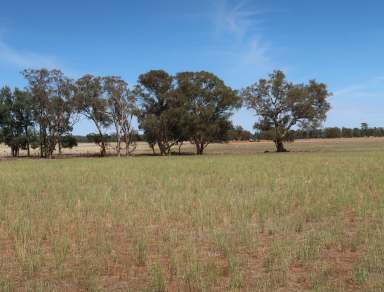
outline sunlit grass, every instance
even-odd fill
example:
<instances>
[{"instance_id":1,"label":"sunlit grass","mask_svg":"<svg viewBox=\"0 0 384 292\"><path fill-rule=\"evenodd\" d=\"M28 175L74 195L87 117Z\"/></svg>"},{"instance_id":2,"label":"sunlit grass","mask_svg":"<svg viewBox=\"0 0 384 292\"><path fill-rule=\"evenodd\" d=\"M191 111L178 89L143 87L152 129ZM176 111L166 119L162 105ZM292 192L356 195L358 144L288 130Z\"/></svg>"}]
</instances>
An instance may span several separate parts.
<instances>
[{"instance_id":1,"label":"sunlit grass","mask_svg":"<svg viewBox=\"0 0 384 292\"><path fill-rule=\"evenodd\" d=\"M0 167L0 291L126 290L131 291L298 291L381 291L384 286L384 152L372 150L360 151L241 155L226 155L167 157L152 157L88 159L1 161Z\"/></svg>"}]
</instances>

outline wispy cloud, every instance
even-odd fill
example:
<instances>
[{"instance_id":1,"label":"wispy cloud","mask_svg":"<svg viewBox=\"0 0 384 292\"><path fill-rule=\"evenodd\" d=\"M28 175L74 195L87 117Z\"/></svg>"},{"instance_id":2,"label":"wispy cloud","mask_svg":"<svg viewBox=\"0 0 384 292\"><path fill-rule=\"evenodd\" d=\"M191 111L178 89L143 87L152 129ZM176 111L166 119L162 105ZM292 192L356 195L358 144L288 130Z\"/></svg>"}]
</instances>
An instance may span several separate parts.
<instances>
[{"instance_id":1,"label":"wispy cloud","mask_svg":"<svg viewBox=\"0 0 384 292\"><path fill-rule=\"evenodd\" d=\"M55 57L46 55L39 54L34 52L20 50L13 47L9 45L1 39L0 35L0 62L10 64L19 68L27 68L31 67L36 68L44 67L49 68L58 68L58 61Z\"/></svg>"},{"instance_id":2,"label":"wispy cloud","mask_svg":"<svg viewBox=\"0 0 384 292\"><path fill-rule=\"evenodd\" d=\"M232 5L228 0L218 0L216 3L216 8L215 23L217 32L222 33L227 33L232 34L239 42L243 41L247 36L249 32L255 29L255 25L259 25L263 22L261 17L263 12L250 7L248 1L239 1L236 5Z\"/></svg>"},{"instance_id":3,"label":"wispy cloud","mask_svg":"<svg viewBox=\"0 0 384 292\"><path fill-rule=\"evenodd\" d=\"M212 18L214 26L214 54L222 60L223 65L230 74L229 79L241 79L241 83L247 83L252 82L274 68L271 58L271 47L263 36L263 25L266 11L261 10L254 7L254 3L245 0L241 1L219 0L215 0L214 13ZM246 84L236 84L241 86Z\"/></svg>"},{"instance_id":4,"label":"wispy cloud","mask_svg":"<svg viewBox=\"0 0 384 292\"><path fill-rule=\"evenodd\" d=\"M351 99L378 98L384 97L384 76L378 76L371 79L358 84L353 84L337 90L333 93L333 98L338 99L342 99L346 98Z\"/></svg>"},{"instance_id":5,"label":"wispy cloud","mask_svg":"<svg viewBox=\"0 0 384 292\"><path fill-rule=\"evenodd\" d=\"M381 109L384 105L383 103L384 93L384 78L380 76L375 77L357 84L352 84L334 91L331 101L332 108L328 116L326 124L328 126L340 126L358 127L361 122L367 122L373 126L382 126L383 124Z\"/></svg>"}]
</instances>

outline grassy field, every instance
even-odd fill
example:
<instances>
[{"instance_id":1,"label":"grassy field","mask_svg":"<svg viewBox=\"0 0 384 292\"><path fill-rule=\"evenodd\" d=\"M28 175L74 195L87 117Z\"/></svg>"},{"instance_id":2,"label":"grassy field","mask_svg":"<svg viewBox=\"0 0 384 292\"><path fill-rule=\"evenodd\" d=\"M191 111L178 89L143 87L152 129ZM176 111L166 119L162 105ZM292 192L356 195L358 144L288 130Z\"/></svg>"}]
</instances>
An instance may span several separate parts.
<instances>
[{"instance_id":1,"label":"grassy field","mask_svg":"<svg viewBox=\"0 0 384 292\"><path fill-rule=\"evenodd\" d=\"M273 150L271 143L256 143L212 145L207 153L224 155L114 158L86 158L43 160L0 160L0 291L309 291L384 291L384 139L340 139L330 140L304 141L287 146L294 152L281 154L262 153L265 149Z\"/></svg>"},{"instance_id":2,"label":"grassy field","mask_svg":"<svg viewBox=\"0 0 384 292\"><path fill-rule=\"evenodd\" d=\"M351 138L329 139L318 139L298 140L293 143L286 143L287 149L292 152L318 152L373 151L384 151L384 137L378 138ZM207 147L205 153L210 154L251 154L264 153L265 151L274 152L275 148L274 144L270 141L252 142L234 142L217 144L212 144ZM62 157L95 156L99 155L100 151L100 147L92 143L80 143L79 146L72 149L63 149L63 155L59 156L57 152L55 153L56 157ZM145 142L138 142L136 150L133 154L138 156L143 155L152 155L152 151ZM10 148L0 143L0 158L9 158L11 154ZM189 143L185 143L181 148L181 152L185 154L191 154L195 153L195 147ZM110 143L107 148L107 152L110 156L115 154L115 143ZM40 156L37 148L36 150L31 150L32 156L36 157ZM24 159L27 152L21 149L20 154ZM176 145L172 151L178 153L178 148ZM159 153L158 149L155 150Z\"/></svg>"}]
</instances>

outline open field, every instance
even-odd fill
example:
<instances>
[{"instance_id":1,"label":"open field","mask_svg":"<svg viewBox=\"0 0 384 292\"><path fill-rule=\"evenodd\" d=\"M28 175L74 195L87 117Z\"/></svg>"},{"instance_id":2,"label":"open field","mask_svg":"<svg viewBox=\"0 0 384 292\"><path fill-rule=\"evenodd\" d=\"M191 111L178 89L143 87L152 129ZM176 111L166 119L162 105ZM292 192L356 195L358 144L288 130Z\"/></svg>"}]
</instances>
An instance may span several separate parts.
<instances>
[{"instance_id":1,"label":"open field","mask_svg":"<svg viewBox=\"0 0 384 292\"><path fill-rule=\"evenodd\" d=\"M351 138L329 139L318 139L298 140L293 143L286 144L288 150L292 152L317 152L360 151L384 151L384 137L371 137L369 138ZM207 147L205 153L210 154L249 154L262 153L266 151L275 152L275 145L270 141L262 141L260 142L233 142L217 144L212 144ZM63 153L62 157L81 156L97 156L100 152L100 147L92 143L80 143L79 146L69 149L63 149ZM134 155L151 155L152 151L146 142L138 142ZM193 154L195 151L195 147L187 142L181 147L181 152L185 154ZM0 158L11 156L10 148L0 143ZM110 143L107 148L107 152L110 154L115 154L115 143ZM38 150L30 150L33 156L38 157L39 154ZM20 150L20 156L26 156L26 151ZM176 145L173 149L174 152L178 153L178 148ZM59 153L55 153L57 158ZM155 150L159 153L158 149Z\"/></svg>"},{"instance_id":2,"label":"open field","mask_svg":"<svg viewBox=\"0 0 384 292\"><path fill-rule=\"evenodd\" d=\"M274 148L270 142L218 144L208 146L207 153L224 155L118 158L114 157L41 160L0 160L0 291L251 291L384 291L384 139L339 139L296 142L287 146L293 152L281 154L261 153ZM72 151L88 149L98 152L94 145L82 145Z\"/></svg>"}]
</instances>

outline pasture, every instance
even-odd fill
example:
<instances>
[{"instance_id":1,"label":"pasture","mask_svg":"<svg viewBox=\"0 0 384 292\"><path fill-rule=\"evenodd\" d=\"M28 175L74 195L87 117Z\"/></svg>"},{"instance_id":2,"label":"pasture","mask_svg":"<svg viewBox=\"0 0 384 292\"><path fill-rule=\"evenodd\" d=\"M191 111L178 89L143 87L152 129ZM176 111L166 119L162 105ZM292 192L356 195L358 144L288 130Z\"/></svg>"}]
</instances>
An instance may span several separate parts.
<instances>
[{"instance_id":1,"label":"pasture","mask_svg":"<svg viewBox=\"0 0 384 292\"><path fill-rule=\"evenodd\" d=\"M40 160L30 159L0 161L0 291L384 291L384 139L358 139L319 140L296 142L286 146L293 152L281 154L262 153L266 150L273 151L271 142L216 144L207 147L207 155L158 157L145 156ZM81 145L67 153L97 153L97 146ZM142 154L151 153L144 144L137 151ZM188 144L185 151L194 150Z\"/></svg>"}]
</instances>

